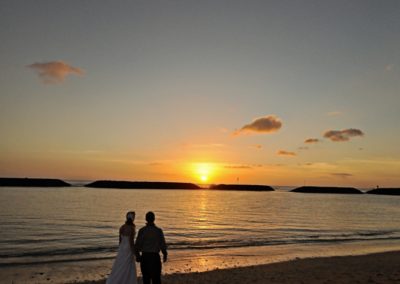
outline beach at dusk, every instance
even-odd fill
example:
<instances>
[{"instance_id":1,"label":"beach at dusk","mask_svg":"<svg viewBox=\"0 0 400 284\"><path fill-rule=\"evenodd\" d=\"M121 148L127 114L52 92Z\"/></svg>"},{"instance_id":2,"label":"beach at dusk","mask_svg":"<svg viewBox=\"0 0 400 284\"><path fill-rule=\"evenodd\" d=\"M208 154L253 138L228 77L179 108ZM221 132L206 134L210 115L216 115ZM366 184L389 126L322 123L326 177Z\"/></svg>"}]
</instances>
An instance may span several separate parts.
<instances>
[{"instance_id":1,"label":"beach at dusk","mask_svg":"<svg viewBox=\"0 0 400 284\"><path fill-rule=\"evenodd\" d=\"M355 0L301 1L277 0L136 0L36 1L2 0L0 8L0 283L142 284L170 283L400 283L400 111L400 0Z\"/></svg>"}]
</instances>

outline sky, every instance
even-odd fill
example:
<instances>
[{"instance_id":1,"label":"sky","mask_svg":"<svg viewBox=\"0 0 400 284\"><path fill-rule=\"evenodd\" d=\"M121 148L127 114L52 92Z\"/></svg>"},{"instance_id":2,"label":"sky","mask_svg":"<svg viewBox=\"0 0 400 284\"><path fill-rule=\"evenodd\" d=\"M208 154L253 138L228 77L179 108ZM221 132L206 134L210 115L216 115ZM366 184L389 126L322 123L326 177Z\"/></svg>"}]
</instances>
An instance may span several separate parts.
<instances>
[{"instance_id":1,"label":"sky","mask_svg":"<svg viewBox=\"0 0 400 284\"><path fill-rule=\"evenodd\" d=\"M326 185L368 187L400 187L400 1L337 0L333 1L234 1L214 0L190 1L105 1L101 0L35 1L2 0L0 6L0 177L46 177L81 180L112 179L150 181L176 181L200 183L228 183L286 185Z\"/></svg>"}]
</instances>

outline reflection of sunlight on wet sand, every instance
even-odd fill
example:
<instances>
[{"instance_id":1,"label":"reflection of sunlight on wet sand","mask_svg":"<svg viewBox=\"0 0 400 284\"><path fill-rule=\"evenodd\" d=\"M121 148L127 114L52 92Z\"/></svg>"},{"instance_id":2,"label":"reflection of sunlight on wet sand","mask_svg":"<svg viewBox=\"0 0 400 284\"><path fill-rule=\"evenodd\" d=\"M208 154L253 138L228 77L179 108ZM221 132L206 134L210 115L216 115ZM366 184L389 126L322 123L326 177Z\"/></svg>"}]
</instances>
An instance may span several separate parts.
<instances>
[{"instance_id":1,"label":"reflection of sunlight on wet sand","mask_svg":"<svg viewBox=\"0 0 400 284\"><path fill-rule=\"evenodd\" d=\"M384 244L377 242L375 247L366 246L361 242L357 243L341 244L334 243L328 246L322 244L305 245L300 247L296 245L268 246L209 250L199 251L171 251L171 257L168 262L164 264L163 273L167 274L176 273L186 273L208 271L218 269L222 269L247 266L273 263L291 260L298 258L321 257L352 255L359 255L387 251L392 251L400 249L398 243L394 241L393 243L388 243Z\"/></svg>"}]
</instances>

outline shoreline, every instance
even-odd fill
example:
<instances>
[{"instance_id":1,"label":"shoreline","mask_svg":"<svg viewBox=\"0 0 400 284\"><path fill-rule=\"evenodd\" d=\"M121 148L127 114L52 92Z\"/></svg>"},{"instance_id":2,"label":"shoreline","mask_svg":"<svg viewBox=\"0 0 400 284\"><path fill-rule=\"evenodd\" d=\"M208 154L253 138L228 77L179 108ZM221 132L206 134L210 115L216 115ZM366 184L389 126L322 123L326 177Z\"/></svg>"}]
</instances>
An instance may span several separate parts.
<instances>
[{"instance_id":1,"label":"shoreline","mask_svg":"<svg viewBox=\"0 0 400 284\"><path fill-rule=\"evenodd\" d=\"M377 253L363 255L299 258L293 260L260 265L213 270L204 272L182 273L169 274L161 276L163 283L168 284L198 283L219 284L228 283L233 284L252 283L256 284L269 283L281 283L285 284L294 283L382 283L400 283L400 251L393 251L389 252ZM93 281L72 282L76 284L105 284L105 279L101 280Z\"/></svg>"},{"instance_id":2,"label":"shoreline","mask_svg":"<svg viewBox=\"0 0 400 284\"><path fill-rule=\"evenodd\" d=\"M363 244L343 244L331 246L310 246L304 247L292 246L263 247L259 247L234 250L215 250L200 254L179 253L175 251L171 254L167 263L163 264L163 283L171 284L188 283L261 283L385 283L400 283L400 246L396 240L391 245L375 243L367 246ZM69 262L44 265L39 264L10 267L0 267L0 283L46 283L103 284L111 268L114 258L113 259ZM333 272L345 275L343 279L335 280ZM136 264L139 277L141 268ZM312 274L314 278L303 278ZM281 278L292 275L290 279ZM352 276L353 271L357 271L355 276ZM376 275L380 275L378 280Z\"/></svg>"}]
</instances>

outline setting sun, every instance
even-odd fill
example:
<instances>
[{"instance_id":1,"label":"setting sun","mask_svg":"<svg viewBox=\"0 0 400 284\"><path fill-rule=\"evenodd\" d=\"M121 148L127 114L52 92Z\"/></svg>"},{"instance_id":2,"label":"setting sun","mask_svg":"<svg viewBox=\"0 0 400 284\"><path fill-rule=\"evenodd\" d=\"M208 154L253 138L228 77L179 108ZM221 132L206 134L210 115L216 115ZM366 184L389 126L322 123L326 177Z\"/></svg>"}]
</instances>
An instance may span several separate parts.
<instances>
[{"instance_id":1,"label":"setting sun","mask_svg":"<svg viewBox=\"0 0 400 284\"><path fill-rule=\"evenodd\" d=\"M216 170L216 166L214 164L206 163L196 163L192 165L192 167L194 176L203 183L205 183L209 181L215 174Z\"/></svg>"}]
</instances>

